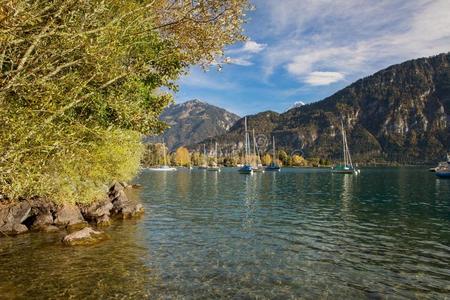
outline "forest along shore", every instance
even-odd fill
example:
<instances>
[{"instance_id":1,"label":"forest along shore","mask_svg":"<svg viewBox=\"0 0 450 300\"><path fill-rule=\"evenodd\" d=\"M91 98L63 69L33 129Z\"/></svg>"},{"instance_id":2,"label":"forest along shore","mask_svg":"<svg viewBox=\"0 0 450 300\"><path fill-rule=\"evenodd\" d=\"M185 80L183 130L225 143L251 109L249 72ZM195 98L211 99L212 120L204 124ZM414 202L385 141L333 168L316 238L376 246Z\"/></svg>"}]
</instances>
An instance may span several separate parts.
<instances>
[{"instance_id":1,"label":"forest along shore","mask_svg":"<svg viewBox=\"0 0 450 300\"><path fill-rule=\"evenodd\" d=\"M126 219L138 217L144 213L144 209L141 203L133 197L129 197L131 190L141 187L137 185L131 185L124 182L115 182L110 188L104 199L90 204L71 204L67 203L59 204L43 199L37 198L20 201L10 201L0 204L0 238L5 238L33 231L50 232L65 230L67 234L62 241L64 244L71 245L88 244L100 241L106 238L106 234L98 229L110 225L113 219Z\"/></svg>"}]
</instances>

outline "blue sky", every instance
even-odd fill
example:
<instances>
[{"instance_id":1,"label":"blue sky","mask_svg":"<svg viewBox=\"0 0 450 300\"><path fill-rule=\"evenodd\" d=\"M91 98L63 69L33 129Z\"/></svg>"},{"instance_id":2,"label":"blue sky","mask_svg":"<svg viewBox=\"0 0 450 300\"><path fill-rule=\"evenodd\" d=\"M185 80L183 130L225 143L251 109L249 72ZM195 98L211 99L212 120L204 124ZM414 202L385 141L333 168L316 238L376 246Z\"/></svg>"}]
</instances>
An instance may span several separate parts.
<instances>
[{"instance_id":1,"label":"blue sky","mask_svg":"<svg viewBox=\"0 0 450 300\"><path fill-rule=\"evenodd\" d=\"M227 109L242 116L268 110L283 112L297 101L309 103L323 99L360 78L371 74L390 65L402 62L406 60L450 51L450 0L392 0L388 1L378 0L252 0L256 10L248 13L249 20L245 27L249 41L228 47L225 55L229 61L220 72L213 67L206 73L194 66L188 75L179 80L180 90L175 96L177 104L192 99L199 99Z\"/></svg>"}]
</instances>

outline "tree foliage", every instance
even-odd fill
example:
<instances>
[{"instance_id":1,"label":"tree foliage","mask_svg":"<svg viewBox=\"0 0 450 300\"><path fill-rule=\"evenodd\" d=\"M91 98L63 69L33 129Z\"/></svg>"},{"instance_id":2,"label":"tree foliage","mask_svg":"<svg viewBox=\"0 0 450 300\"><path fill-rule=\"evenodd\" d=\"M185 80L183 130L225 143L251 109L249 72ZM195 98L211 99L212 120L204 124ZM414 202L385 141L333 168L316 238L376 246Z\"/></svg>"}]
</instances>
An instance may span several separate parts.
<instances>
[{"instance_id":1,"label":"tree foliage","mask_svg":"<svg viewBox=\"0 0 450 300\"><path fill-rule=\"evenodd\" d=\"M191 161L190 154L187 148L183 147L180 147L176 150L175 155L175 162L177 166L189 166Z\"/></svg>"},{"instance_id":2,"label":"tree foliage","mask_svg":"<svg viewBox=\"0 0 450 300\"><path fill-rule=\"evenodd\" d=\"M141 0L79 1L71 0L35 1L19 0L1 0L0 8L0 193L10 198L38 196L49 197L56 201L87 202L97 199L111 180L128 180L137 172L144 149L140 142L141 134L159 134L165 127L158 116L171 100L170 93L160 91L161 87L176 90L175 80L192 64L209 64L220 54L223 47L243 38L241 30L244 10L248 8L247 0L201 0L197 1Z\"/></svg>"}]
</instances>

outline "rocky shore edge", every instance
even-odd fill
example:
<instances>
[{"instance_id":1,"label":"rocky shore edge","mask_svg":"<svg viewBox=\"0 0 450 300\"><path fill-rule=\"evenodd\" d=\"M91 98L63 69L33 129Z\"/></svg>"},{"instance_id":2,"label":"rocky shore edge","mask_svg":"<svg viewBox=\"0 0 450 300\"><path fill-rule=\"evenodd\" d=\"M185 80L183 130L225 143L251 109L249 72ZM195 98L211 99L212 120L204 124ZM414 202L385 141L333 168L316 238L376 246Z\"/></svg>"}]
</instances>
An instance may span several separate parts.
<instances>
[{"instance_id":1,"label":"rocky shore edge","mask_svg":"<svg viewBox=\"0 0 450 300\"><path fill-rule=\"evenodd\" d=\"M137 188L138 186L116 181L110 188L105 199L87 205L79 204L57 204L41 199L35 199L27 200L0 206L0 238L12 236L32 231L37 231L50 232L62 230L66 230L70 233L63 238L62 242L67 245L82 245L94 243L102 240L106 238L106 234L102 231L93 229L91 225L98 228L108 226L111 224L112 219L126 219L138 217L144 213L144 209L141 203L134 200L129 199L124 191L127 189Z\"/></svg>"}]
</instances>

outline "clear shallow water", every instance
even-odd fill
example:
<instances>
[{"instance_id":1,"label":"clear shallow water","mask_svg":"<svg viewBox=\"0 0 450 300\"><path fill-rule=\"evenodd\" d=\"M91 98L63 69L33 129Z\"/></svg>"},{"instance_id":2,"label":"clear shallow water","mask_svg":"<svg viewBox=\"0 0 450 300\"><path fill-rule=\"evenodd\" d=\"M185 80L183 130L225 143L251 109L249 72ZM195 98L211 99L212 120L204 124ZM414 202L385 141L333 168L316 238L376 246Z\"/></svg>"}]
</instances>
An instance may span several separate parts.
<instances>
[{"instance_id":1,"label":"clear shallow water","mask_svg":"<svg viewBox=\"0 0 450 300\"><path fill-rule=\"evenodd\" d=\"M0 239L0 298L31 298L53 299L73 297L77 299L122 298L220 298L250 299L259 298L400 299L405 298L448 299L450 295L450 180L438 180L424 169L415 168L393 169L364 169L359 176L331 174L325 171L308 169L285 169L280 173L241 175L233 168L218 173L196 170L167 173L159 172L144 172L135 181L145 186L140 193L147 213L142 220L117 223L107 230L110 240L96 246L71 248L62 246L57 242L62 234L29 234L10 239Z\"/></svg>"}]
</instances>

